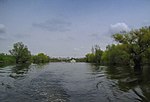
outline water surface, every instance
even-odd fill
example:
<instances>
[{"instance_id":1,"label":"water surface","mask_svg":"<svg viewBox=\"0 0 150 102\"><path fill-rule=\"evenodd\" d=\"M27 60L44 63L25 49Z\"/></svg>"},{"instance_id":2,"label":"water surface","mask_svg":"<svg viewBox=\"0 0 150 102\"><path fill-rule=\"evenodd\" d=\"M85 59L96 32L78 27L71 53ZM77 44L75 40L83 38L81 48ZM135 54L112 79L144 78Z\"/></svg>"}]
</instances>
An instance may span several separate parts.
<instances>
[{"instance_id":1,"label":"water surface","mask_svg":"<svg viewBox=\"0 0 150 102\"><path fill-rule=\"evenodd\" d=\"M85 63L51 63L43 65L17 65L4 67L0 67L0 102L150 102L150 67L144 67L142 75L135 75L133 70L129 67L113 67L101 66Z\"/></svg>"}]
</instances>

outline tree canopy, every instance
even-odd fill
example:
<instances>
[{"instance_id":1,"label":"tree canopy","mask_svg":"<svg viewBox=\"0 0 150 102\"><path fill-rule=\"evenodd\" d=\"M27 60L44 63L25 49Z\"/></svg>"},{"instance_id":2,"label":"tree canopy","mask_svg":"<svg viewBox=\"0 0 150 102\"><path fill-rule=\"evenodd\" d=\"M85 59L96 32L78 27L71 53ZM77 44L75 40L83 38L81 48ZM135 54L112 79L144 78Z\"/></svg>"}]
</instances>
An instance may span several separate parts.
<instances>
[{"instance_id":1,"label":"tree canopy","mask_svg":"<svg viewBox=\"0 0 150 102\"><path fill-rule=\"evenodd\" d=\"M38 54L32 57L33 63L45 63L50 61L50 60L49 56L48 56L43 53L38 53Z\"/></svg>"},{"instance_id":2,"label":"tree canopy","mask_svg":"<svg viewBox=\"0 0 150 102\"><path fill-rule=\"evenodd\" d=\"M136 70L141 70L141 68L142 56L143 56L145 51L147 51L150 47L150 27L142 27L142 28L130 31L131 32L127 32L123 34L114 34L113 37L115 40L116 41L124 45L125 47L126 45L126 52L128 52L133 60L135 67Z\"/></svg>"},{"instance_id":3,"label":"tree canopy","mask_svg":"<svg viewBox=\"0 0 150 102\"><path fill-rule=\"evenodd\" d=\"M88 62L100 64L101 62L101 57L103 52L98 45L94 45L96 46L92 47L92 53L90 53L86 54L86 61Z\"/></svg>"},{"instance_id":4,"label":"tree canopy","mask_svg":"<svg viewBox=\"0 0 150 102\"><path fill-rule=\"evenodd\" d=\"M129 65L130 63L130 59L129 54L125 51L124 50L124 46L119 44L115 45L116 44L111 44L113 45L108 45L106 48L106 49L103 54L102 56L102 60L103 64L114 65Z\"/></svg>"},{"instance_id":5,"label":"tree canopy","mask_svg":"<svg viewBox=\"0 0 150 102\"><path fill-rule=\"evenodd\" d=\"M10 52L10 54L15 57L16 62L17 64L20 63L26 63L30 62L31 58L31 54L26 45L25 46L22 42L18 42L13 45L13 49L8 51Z\"/></svg>"},{"instance_id":6,"label":"tree canopy","mask_svg":"<svg viewBox=\"0 0 150 102\"><path fill-rule=\"evenodd\" d=\"M6 64L10 64L15 63L15 58L12 56L7 54L1 53L0 54L0 63Z\"/></svg>"}]
</instances>

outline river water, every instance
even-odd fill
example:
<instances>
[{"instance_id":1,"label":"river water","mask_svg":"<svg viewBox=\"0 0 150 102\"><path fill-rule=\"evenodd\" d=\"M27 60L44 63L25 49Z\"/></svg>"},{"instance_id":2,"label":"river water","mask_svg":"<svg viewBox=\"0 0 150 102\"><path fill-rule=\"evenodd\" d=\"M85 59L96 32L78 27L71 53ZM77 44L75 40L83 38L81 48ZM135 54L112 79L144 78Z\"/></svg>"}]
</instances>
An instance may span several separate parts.
<instances>
[{"instance_id":1,"label":"river water","mask_svg":"<svg viewBox=\"0 0 150 102\"><path fill-rule=\"evenodd\" d=\"M133 69L129 67L114 67L100 66L92 64L84 63L48 63L50 64L40 65L33 64L31 65L17 65L4 67L0 67L0 102L150 102L150 67L144 67L141 75L135 75Z\"/></svg>"}]
</instances>

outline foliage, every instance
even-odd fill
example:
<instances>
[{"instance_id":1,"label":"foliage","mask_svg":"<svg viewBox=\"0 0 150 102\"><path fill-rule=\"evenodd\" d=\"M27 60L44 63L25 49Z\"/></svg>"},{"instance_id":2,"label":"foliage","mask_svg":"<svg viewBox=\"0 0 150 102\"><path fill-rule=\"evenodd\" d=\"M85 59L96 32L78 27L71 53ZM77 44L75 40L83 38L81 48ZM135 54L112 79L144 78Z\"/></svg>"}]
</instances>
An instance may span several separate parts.
<instances>
[{"instance_id":1,"label":"foliage","mask_svg":"<svg viewBox=\"0 0 150 102\"><path fill-rule=\"evenodd\" d=\"M11 52L9 53L13 56L14 56L15 59L17 64L20 63L29 63L31 60L31 54L26 45L25 46L22 42L18 42L13 45L13 49L8 51Z\"/></svg>"},{"instance_id":2,"label":"foliage","mask_svg":"<svg viewBox=\"0 0 150 102\"><path fill-rule=\"evenodd\" d=\"M12 56L7 54L1 53L0 54L0 63L5 64L11 64L15 63L15 58Z\"/></svg>"},{"instance_id":3,"label":"foliage","mask_svg":"<svg viewBox=\"0 0 150 102\"><path fill-rule=\"evenodd\" d=\"M93 53L90 53L86 54L86 61L92 63L96 62L95 61L95 55Z\"/></svg>"},{"instance_id":4,"label":"foliage","mask_svg":"<svg viewBox=\"0 0 150 102\"><path fill-rule=\"evenodd\" d=\"M86 54L86 61L88 62L100 64L101 63L101 59L103 51L102 51L98 45L94 45L96 46L92 47L92 53L90 53Z\"/></svg>"},{"instance_id":5,"label":"foliage","mask_svg":"<svg viewBox=\"0 0 150 102\"><path fill-rule=\"evenodd\" d=\"M150 64L150 48L148 48L144 53L142 59L143 59L142 63L145 64Z\"/></svg>"},{"instance_id":6,"label":"foliage","mask_svg":"<svg viewBox=\"0 0 150 102\"><path fill-rule=\"evenodd\" d=\"M61 62L62 60L58 58L50 58L49 61L52 62Z\"/></svg>"},{"instance_id":7,"label":"foliage","mask_svg":"<svg viewBox=\"0 0 150 102\"><path fill-rule=\"evenodd\" d=\"M122 44L127 47L126 49L126 53L127 51L130 55L132 60L133 60L135 69L140 70L141 70L141 65L142 59L145 54L145 53L150 47L150 27L142 27L142 28L134 30L131 31L123 34L117 34L113 35L113 38L118 42Z\"/></svg>"},{"instance_id":8,"label":"foliage","mask_svg":"<svg viewBox=\"0 0 150 102\"><path fill-rule=\"evenodd\" d=\"M98 45L95 45L95 62L97 63L101 63L101 57L103 52Z\"/></svg>"},{"instance_id":9,"label":"foliage","mask_svg":"<svg viewBox=\"0 0 150 102\"><path fill-rule=\"evenodd\" d=\"M113 45L108 45L105 52L104 52L102 56L102 60L103 64L116 65L129 65L130 63L130 57L128 53L124 50L124 46L122 45L118 45L120 44L116 45L112 44Z\"/></svg>"},{"instance_id":10,"label":"foliage","mask_svg":"<svg viewBox=\"0 0 150 102\"><path fill-rule=\"evenodd\" d=\"M85 57L83 58L73 58L77 61L75 62L86 62L86 58Z\"/></svg>"},{"instance_id":11,"label":"foliage","mask_svg":"<svg viewBox=\"0 0 150 102\"><path fill-rule=\"evenodd\" d=\"M34 56L32 56L33 63L46 63L50 61L49 59L50 59L48 55L47 57L47 55L43 53L40 53Z\"/></svg>"},{"instance_id":12,"label":"foliage","mask_svg":"<svg viewBox=\"0 0 150 102\"><path fill-rule=\"evenodd\" d=\"M138 30L133 30L128 33L122 34L117 34L113 35L114 39L118 42L127 46L128 50L128 52L129 52L134 55L142 54L143 52L147 50L148 47L149 49L150 45L150 27L144 27Z\"/></svg>"},{"instance_id":13,"label":"foliage","mask_svg":"<svg viewBox=\"0 0 150 102\"><path fill-rule=\"evenodd\" d=\"M140 70L142 62L143 63L150 63L150 27L142 27L142 28L130 31L131 32L125 32L112 35L115 41L119 42L118 44L114 45L115 44L109 45L107 46L105 51L102 51L98 45L96 45L93 47L92 48L92 52L87 54L86 54L85 58L73 58L78 62L87 62L100 64L119 65L128 65L132 63L134 63L135 66L134 67ZM24 63L31 62L31 54L27 47L22 42L18 42L13 45L13 49L9 51L11 55L9 55L1 53L0 56L0 63ZM68 58L51 58L45 54L43 53L39 53L39 54L32 56L32 59L33 63L37 63L56 62L68 62L71 60Z\"/></svg>"}]
</instances>

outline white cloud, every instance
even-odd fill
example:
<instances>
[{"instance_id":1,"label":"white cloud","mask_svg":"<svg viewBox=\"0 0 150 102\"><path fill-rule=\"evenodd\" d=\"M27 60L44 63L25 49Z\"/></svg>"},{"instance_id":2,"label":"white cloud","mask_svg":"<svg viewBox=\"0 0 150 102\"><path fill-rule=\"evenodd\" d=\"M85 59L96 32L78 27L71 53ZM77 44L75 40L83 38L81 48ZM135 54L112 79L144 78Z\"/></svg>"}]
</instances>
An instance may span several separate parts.
<instances>
[{"instance_id":1,"label":"white cloud","mask_svg":"<svg viewBox=\"0 0 150 102\"><path fill-rule=\"evenodd\" d=\"M6 30L5 27L6 29L5 25L1 24L0 25L0 34L7 32L6 31Z\"/></svg>"},{"instance_id":2,"label":"white cloud","mask_svg":"<svg viewBox=\"0 0 150 102\"><path fill-rule=\"evenodd\" d=\"M126 32L130 31L130 29L127 24L123 23L118 23L110 25L109 33L110 32L112 34L123 32L125 31Z\"/></svg>"}]
</instances>

